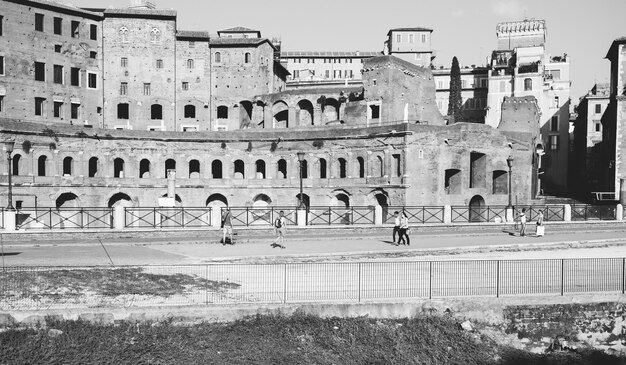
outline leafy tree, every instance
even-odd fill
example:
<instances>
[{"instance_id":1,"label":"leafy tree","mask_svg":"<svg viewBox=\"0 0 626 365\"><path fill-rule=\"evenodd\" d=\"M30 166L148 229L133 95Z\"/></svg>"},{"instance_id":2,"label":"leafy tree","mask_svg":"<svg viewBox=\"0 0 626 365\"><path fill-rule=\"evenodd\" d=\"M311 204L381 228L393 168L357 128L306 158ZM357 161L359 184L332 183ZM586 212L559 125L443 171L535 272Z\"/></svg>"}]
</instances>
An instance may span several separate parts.
<instances>
[{"instance_id":1,"label":"leafy tree","mask_svg":"<svg viewBox=\"0 0 626 365\"><path fill-rule=\"evenodd\" d=\"M448 110L448 116L453 116L455 123L463 120L461 108L462 108L461 85L461 79L460 68L457 57L455 55L452 60L452 63L450 75L450 90Z\"/></svg>"}]
</instances>

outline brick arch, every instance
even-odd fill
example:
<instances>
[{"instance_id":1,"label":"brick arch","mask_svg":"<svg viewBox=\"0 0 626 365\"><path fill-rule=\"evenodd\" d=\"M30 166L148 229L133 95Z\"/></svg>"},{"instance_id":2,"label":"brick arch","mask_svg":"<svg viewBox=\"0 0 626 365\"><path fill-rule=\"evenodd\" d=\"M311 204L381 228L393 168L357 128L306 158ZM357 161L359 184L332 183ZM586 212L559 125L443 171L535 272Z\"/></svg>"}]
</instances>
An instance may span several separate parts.
<instances>
[{"instance_id":1,"label":"brick arch","mask_svg":"<svg viewBox=\"0 0 626 365\"><path fill-rule=\"evenodd\" d=\"M134 206L134 201L137 199L134 199L128 194L120 190L116 190L116 191L111 192L106 196L104 200L107 204L106 206L110 208L116 205L120 201L125 200L129 202L127 203L123 203L120 205L125 206Z\"/></svg>"},{"instance_id":2,"label":"brick arch","mask_svg":"<svg viewBox=\"0 0 626 365\"><path fill-rule=\"evenodd\" d=\"M309 100L305 98L298 101L297 104L297 125L299 126L314 125L314 104Z\"/></svg>"},{"instance_id":3,"label":"brick arch","mask_svg":"<svg viewBox=\"0 0 626 365\"><path fill-rule=\"evenodd\" d=\"M282 100L276 100L272 105L273 128L289 128L290 124L289 117L289 106L287 102L281 99Z\"/></svg>"}]
</instances>

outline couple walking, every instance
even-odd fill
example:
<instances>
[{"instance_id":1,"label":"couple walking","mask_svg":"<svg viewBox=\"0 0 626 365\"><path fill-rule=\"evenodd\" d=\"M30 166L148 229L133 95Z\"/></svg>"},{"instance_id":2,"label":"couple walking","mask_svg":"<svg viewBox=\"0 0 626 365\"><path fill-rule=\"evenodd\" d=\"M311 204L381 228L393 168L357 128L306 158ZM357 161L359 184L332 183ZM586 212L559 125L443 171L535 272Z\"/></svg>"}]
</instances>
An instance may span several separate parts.
<instances>
[{"instance_id":1,"label":"couple walking","mask_svg":"<svg viewBox=\"0 0 626 365\"><path fill-rule=\"evenodd\" d=\"M527 221L526 212L526 208L523 208L521 212L518 215L517 219L520 223L520 236L526 236L526 229ZM536 236L540 237L544 235L544 230L543 221L544 219L543 210L539 210L538 212L536 224L537 225Z\"/></svg>"},{"instance_id":2,"label":"couple walking","mask_svg":"<svg viewBox=\"0 0 626 365\"><path fill-rule=\"evenodd\" d=\"M398 211L395 211L394 215L393 242L396 243L396 234L398 234L398 240L397 245L403 244L404 245L410 245L409 230L409 222L408 217L403 210L401 216Z\"/></svg>"}]
</instances>

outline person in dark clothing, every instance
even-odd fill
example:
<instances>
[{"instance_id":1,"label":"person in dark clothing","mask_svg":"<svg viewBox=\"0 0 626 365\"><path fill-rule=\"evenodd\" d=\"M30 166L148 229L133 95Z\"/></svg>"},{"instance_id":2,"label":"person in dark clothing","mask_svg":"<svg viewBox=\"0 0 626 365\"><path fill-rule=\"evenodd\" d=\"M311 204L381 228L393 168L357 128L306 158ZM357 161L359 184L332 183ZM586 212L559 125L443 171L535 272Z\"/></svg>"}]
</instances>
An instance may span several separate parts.
<instances>
[{"instance_id":1,"label":"person in dark clothing","mask_svg":"<svg viewBox=\"0 0 626 365\"><path fill-rule=\"evenodd\" d=\"M410 239L408 234L409 224L408 217L404 211L403 211L400 218L399 237L397 245L403 244L410 245Z\"/></svg>"}]
</instances>

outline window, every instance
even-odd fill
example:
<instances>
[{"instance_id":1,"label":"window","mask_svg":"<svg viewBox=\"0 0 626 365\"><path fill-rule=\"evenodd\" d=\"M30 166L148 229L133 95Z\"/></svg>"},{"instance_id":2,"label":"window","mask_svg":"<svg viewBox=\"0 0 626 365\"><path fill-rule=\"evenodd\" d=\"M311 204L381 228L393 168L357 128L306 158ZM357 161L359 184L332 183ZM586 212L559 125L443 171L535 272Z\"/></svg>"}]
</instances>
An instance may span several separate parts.
<instances>
[{"instance_id":1,"label":"window","mask_svg":"<svg viewBox=\"0 0 626 365\"><path fill-rule=\"evenodd\" d=\"M142 178L149 178L150 176L150 161L146 159L142 159L140 162L139 173L139 177Z\"/></svg>"},{"instance_id":2,"label":"window","mask_svg":"<svg viewBox=\"0 0 626 365\"><path fill-rule=\"evenodd\" d=\"M155 28L153 28L150 33L152 43L156 43L160 41L160 39L161 33L159 29Z\"/></svg>"},{"instance_id":3,"label":"window","mask_svg":"<svg viewBox=\"0 0 626 365\"><path fill-rule=\"evenodd\" d=\"M601 132L601 122L595 122L595 131L597 132Z\"/></svg>"},{"instance_id":4,"label":"window","mask_svg":"<svg viewBox=\"0 0 626 365\"><path fill-rule=\"evenodd\" d=\"M278 178L286 179L287 177L287 165L286 160L282 159L280 159L277 164L278 174Z\"/></svg>"},{"instance_id":5,"label":"window","mask_svg":"<svg viewBox=\"0 0 626 365\"><path fill-rule=\"evenodd\" d=\"M467 88L467 80L463 79L462 81L461 79L461 87L463 88Z\"/></svg>"},{"instance_id":6,"label":"window","mask_svg":"<svg viewBox=\"0 0 626 365\"><path fill-rule=\"evenodd\" d=\"M187 82L182 82L182 90L188 90L189 88L189 83Z\"/></svg>"},{"instance_id":7,"label":"window","mask_svg":"<svg viewBox=\"0 0 626 365\"><path fill-rule=\"evenodd\" d=\"M532 90L532 79L528 78L527 77L524 81L524 91L528 91Z\"/></svg>"},{"instance_id":8,"label":"window","mask_svg":"<svg viewBox=\"0 0 626 365\"><path fill-rule=\"evenodd\" d=\"M486 174L487 158L485 154L477 152L470 152L470 173L469 188L484 188L486 183Z\"/></svg>"},{"instance_id":9,"label":"window","mask_svg":"<svg viewBox=\"0 0 626 365\"><path fill-rule=\"evenodd\" d=\"M558 115L554 115L556 116L552 116L551 120L550 129L551 132L558 132L559 128L559 119Z\"/></svg>"},{"instance_id":10,"label":"window","mask_svg":"<svg viewBox=\"0 0 626 365\"><path fill-rule=\"evenodd\" d=\"M100 160L96 157L92 157L89 159L88 166L88 177L96 177L98 173L99 161Z\"/></svg>"},{"instance_id":11,"label":"window","mask_svg":"<svg viewBox=\"0 0 626 365\"><path fill-rule=\"evenodd\" d=\"M327 178L327 163L325 159L321 158L320 158L319 162L320 174L320 178Z\"/></svg>"},{"instance_id":12,"label":"window","mask_svg":"<svg viewBox=\"0 0 626 365\"><path fill-rule=\"evenodd\" d=\"M47 160L47 156L43 155L41 155L38 159L38 176L46 176L46 170Z\"/></svg>"},{"instance_id":13,"label":"window","mask_svg":"<svg viewBox=\"0 0 626 365\"><path fill-rule=\"evenodd\" d=\"M401 155L399 154L394 154L392 155L393 161L392 172L394 177L401 177L402 175Z\"/></svg>"},{"instance_id":14,"label":"window","mask_svg":"<svg viewBox=\"0 0 626 365\"><path fill-rule=\"evenodd\" d=\"M212 178L215 179L221 179L222 177L222 162L219 160L213 160L211 166L211 170Z\"/></svg>"},{"instance_id":15,"label":"window","mask_svg":"<svg viewBox=\"0 0 626 365\"><path fill-rule=\"evenodd\" d=\"M437 83L437 89L442 89L445 87L443 86L444 84L442 80L438 80Z\"/></svg>"},{"instance_id":16,"label":"window","mask_svg":"<svg viewBox=\"0 0 626 365\"><path fill-rule=\"evenodd\" d=\"M421 43L426 43L427 39L427 35L426 34L422 34L421 37Z\"/></svg>"},{"instance_id":17,"label":"window","mask_svg":"<svg viewBox=\"0 0 626 365\"><path fill-rule=\"evenodd\" d=\"M57 53L61 53L62 49L62 45L58 44L57 43L54 47L54 51Z\"/></svg>"},{"instance_id":18,"label":"window","mask_svg":"<svg viewBox=\"0 0 626 365\"><path fill-rule=\"evenodd\" d=\"M195 41L189 41L189 48L195 48Z\"/></svg>"},{"instance_id":19,"label":"window","mask_svg":"<svg viewBox=\"0 0 626 365\"><path fill-rule=\"evenodd\" d=\"M299 77L299 70L294 70L293 73L293 77L294 79L298 79Z\"/></svg>"},{"instance_id":20,"label":"window","mask_svg":"<svg viewBox=\"0 0 626 365\"><path fill-rule=\"evenodd\" d=\"M157 59L156 62L156 68L158 69L162 69L163 67L163 60L161 59Z\"/></svg>"},{"instance_id":21,"label":"window","mask_svg":"<svg viewBox=\"0 0 626 365\"><path fill-rule=\"evenodd\" d=\"M80 86L80 68L71 67L70 72L70 82L71 86Z\"/></svg>"},{"instance_id":22,"label":"window","mask_svg":"<svg viewBox=\"0 0 626 365\"><path fill-rule=\"evenodd\" d=\"M397 34L396 37L396 41L397 43L401 43L401 34Z\"/></svg>"},{"instance_id":23,"label":"window","mask_svg":"<svg viewBox=\"0 0 626 365\"><path fill-rule=\"evenodd\" d=\"M187 118L195 118L196 116L196 109L194 105L185 105L184 110L184 117Z\"/></svg>"},{"instance_id":24,"label":"window","mask_svg":"<svg viewBox=\"0 0 626 365\"><path fill-rule=\"evenodd\" d=\"M234 177L237 179L244 179L245 177L245 166L243 161L241 160L236 160L234 163Z\"/></svg>"},{"instance_id":25,"label":"window","mask_svg":"<svg viewBox=\"0 0 626 365\"><path fill-rule=\"evenodd\" d=\"M187 68L192 69L194 68L194 60L192 59L188 59L187 62Z\"/></svg>"},{"instance_id":26,"label":"window","mask_svg":"<svg viewBox=\"0 0 626 365\"><path fill-rule=\"evenodd\" d=\"M92 89L96 89L97 87L97 74L95 73L89 72L87 73L88 81L88 88Z\"/></svg>"},{"instance_id":27,"label":"window","mask_svg":"<svg viewBox=\"0 0 626 365\"><path fill-rule=\"evenodd\" d=\"M79 36L79 34L80 22L76 21L71 21L71 37L74 38L78 38Z\"/></svg>"},{"instance_id":28,"label":"window","mask_svg":"<svg viewBox=\"0 0 626 365\"><path fill-rule=\"evenodd\" d=\"M495 170L492 174L492 192L494 195L503 194L508 194L508 172L501 170Z\"/></svg>"},{"instance_id":29,"label":"window","mask_svg":"<svg viewBox=\"0 0 626 365\"><path fill-rule=\"evenodd\" d=\"M144 95L150 95L151 93L151 84L149 83L144 83L143 92Z\"/></svg>"},{"instance_id":30,"label":"window","mask_svg":"<svg viewBox=\"0 0 626 365\"><path fill-rule=\"evenodd\" d=\"M364 178L365 176L365 163L363 158L361 157L357 157L358 173L359 178Z\"/></svg>"},{"instance_id":31,"label":"window","mask_svg":"<svg viewBox=\"0 0 626 365\"><path fill-rule=\"evenodd\" d=\"M0 75L4 75L5 71L4 73L4 56L0 56Z\"/></svg>"},{"instance_id":32,"label":"window","mask_svg":"<svg viewBox=\"0 0 626 365\"><path fill-rule=\"evenodd\" d=\"M79 119L80 117L80 104L76 103L71 103L71 119Z\"/></svg>"},{"instance_id":33,"label":"window","mask_svg":"<svg viewBox=\"0 0 626 365\"><path fill-rule=\"evenodd\" d=\"M228 117L228 107L226 106L218 106L217 109L217 118L220 119L227 119Z\"/></svg>"},{"instance_id":34,"label":"window","mask_svg":"<svg viewBox=\"0 0 626 365\"><path fill-rule=\"evenodd\" d=\"M90 27L90 39L93 40L97 40L97 25L93 24L91 24Z\"/></svg>"},{"instance_id":35,"label":"window","mask_svg":"<svg viewBox=\"0 0 626 365\"><path fill-rule=\"evenodd\" d=\"M339 178L346 178L347 176L347 163L345 159L341 158L339 158L338 161L338 172Z\"/></svg>"},{"instance_id":36,"label":"window","mask_svg":"<svg viewBox=\"0 0 626 365\"><path fill-rule=\"evenodd\" d=\"M122 26L119 31L119 33L121 40L122 43L127 43L128 41L128 36L129 30L127 27L123 26Z\"/></svg>"},{"instance_id":37,"label":"window","mask_svg":"<svg viewBox=\"0 0 626 365\"><path fill-rule=\"evenodd\" d=\"M245 52L244 58L244 62L246 63L250 63L251 57L251 55L248 51L246 54Z\"/></svg>"},{"instance_id":38,"label":"window","mask_svg":"<svg viewBox=\"0 0 626 365\"><path fill-rule=\"evenodd\" d=\"M53 68L53 82L56 84L63 84L63 66L59 65L54 65Z\"/></svg>"},{"instance_id":39,"label":"window","mask_svg":"<svg viewBox=\"0 0 626 365\"><path fill-rule=\"evenodd\" d=\"M121 67L125 68L128 67L128 58L126 57L122 57L120 63Z\"/></svg>"},{"instance_id":40,"label":"window","mask_svg":"<svg viewBox=\"0 0 626 365\"><path fill-rule=\"evenodd\" d=\"M558 96L555 96L554 99L554 107L557 108L560 106L559 100L560 101Z\"/></svg>"},{"instance_id":41,"label":"window","mask_svg":"<svg viewBox=\"0 0 626 365\"><path fill-rule=\"evenodd\" d=\"M35 16L35 30L43 32L44 30L44 15L42 14L36 13Z\"/></svg>"},{"instance_id":42,"label":"window","mask_svg":"<svg viewBox=\"0 0 626 365\"><path fill-rule=\"evenodd\" d=\"M97 52L95 51L90 51L90 58L92 59L96 59L97 57Z\"/></svg>"},{"instance_id":43,"label":"window","mask_svg":"<svg viewBox=\"0 0 626 365\"><path fill-rule=\"evenodd\" d=\"M120 95L127 95L128 91L128 83L126 82L121 82L120 85Z\"/></svg>"},{"instance_id":44,"label":"window","mask_svg":"<svg viewBox=\"0 0 626 365\"><path fill-rule=\"evenodd\" d=\"M502 80L499 83L499 92L502 93L506 92L506 81Z\"/></svg>"},{"instance_id":45,"label":"window","mask_svg":"<svg viewBox=\"0 0 626 365\"><path fill-rule=\"evenodd\" d=\"M117 105L117 119L122 119L126 120L129 119L129 104L127 103L121 103Z\"/></svg>"},{"instance_id":46,"label":"window","mask_svg":"<svg viewBox=\"0 0 626 365\"><path fill-rule=\"evenodd\" d=\"M35 100L35 115L38 116L43 116L45 98L36 97Z\"/></svg>"},{"instance_id":47,"label":"window","mask_svg":"<svg viewBox=\"0 0 626 365\"><path fill-rule=\"evenodd\" d=\"M595 114L601 114L602 112L602 105L600 104L596 104L595 107Z\"/></svg>"},{"instance_id":48,"label":"window","mask_svg":"<svg viewBox=\"0 0 626 365\"><path fill-rule=\"evenodd\" d=\"M0 16L0 36L3 36L3 18L4 18L1 14Z\"/></svg>"},{"instance_id":49,"label":"window","mask_svg":"<svg viewBox=\"0 0 626 365\"><path fill-rule=\"evenodd\" d=\"M221 54L220 52L216 52L215 54L214 61L217 63L221 63Z\"/></svg>"},{"instance_id":50,"label":"window","mask_svg":"<svg viewBox=\"0 0 626 365\"><path fill-rule=\"evenodd\" d=\"M0 95L0 114L3 110L3 106L4 96L2 95Z\"/></svg>"},{"instance_id":51,"label":"window","mask_svg":"<svg viewBox=\"0 0 626 365\"><path fill-rule=\"evenodd\" d=\"M63 176L70 176L72 175L73 165L73 158L68 156L63 159Z\"/></svg>"},{"instance_id":52,"label":"window","mask_svg":"<svg viewBox=\"0 0 626 365\"><path fill-rule=\"evenodd\" d=\"M409 34L409 43L414 43L414 34Z\"/></svg>"},{"instance_id":53,"label":"window","mask_svg":"<svg viewBox=\"0 0 626 365\"><path fill-rule=\"evenodd\" d=\"M63 102L55 101L53 107L53 114L54 118L61 118L62 114L62 110Z\"/></svg>"},{"instance_id":54,"label":"window","mask_svg":"<svg viewBox=\"0 0 626 365\"><path fill-rule=\"evenodd\" d=\"M325 78L330 78L330 70L325 70Z\"/></svg>"},{"instance_id":55,"label":"window","mask_svg":"<svg viewBox=\"0 0 626 365\"><path fill-rule=\"evenodd\" d=\"M53 28L54 34L61 35L62 35L62 18L56 17L54 17L53 24Z\"/></svg>"},{"instance_id":56,"label":"window","mask_svg":"<svg viewBox=\"0 0 626 365\"><path fill-rule=\"evenodd\" d=\"M35 62L35 80L38 81L45 81L45 63L41 62Z\"/></svg>"},{"instance_id":57,"label":"window","mask_svg":"<svg viewBox=\"0 0 626 365\"><path fill-rule=\"evenodd\" d=\"M151 106L151 119L154 120L159 120L163 119L162 116L162 106L159 104L154 104L152 105Z\"/></svg>"},{"instance_id":58,"label":"window","mask_svg":"<svg viewBox=\"0 0 626 365\"><path fill-rule=\"evenodd\" d=\"M550 138L550 150L558 150L559 148L559 136L557 135L551 135Z\"/></svg>"},{"instance_id":59,"label":"window","mask_svg":"<svg viewBox=\"0 0 626 365\"><path fill-rule=\"evenodd\" d=\"M123 178L124 176L124 167L125 163L123 159L119 158L115 158L117 159L114 159L114 178Z\"/></svg>"}]
</instances>

